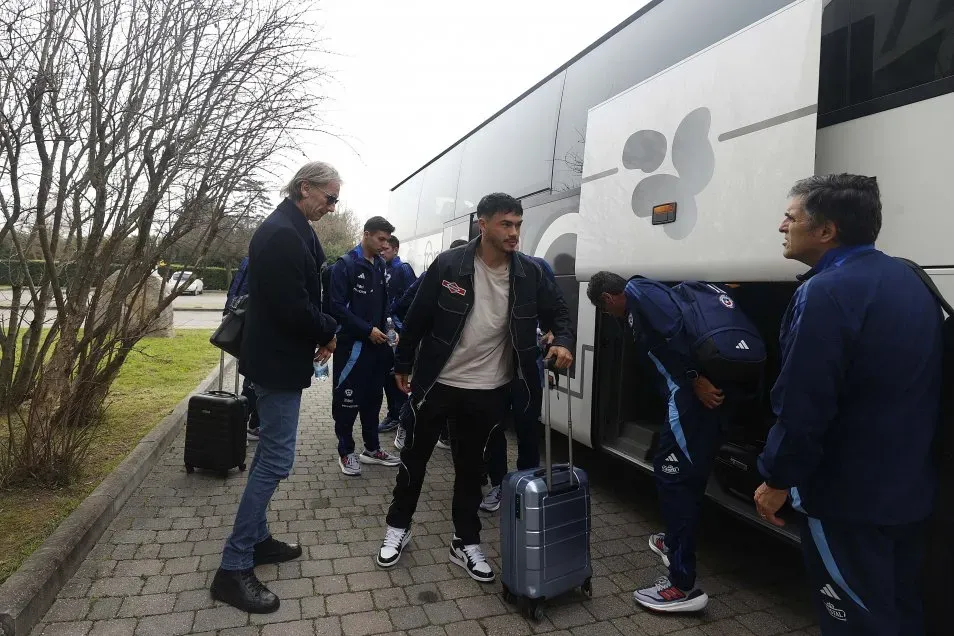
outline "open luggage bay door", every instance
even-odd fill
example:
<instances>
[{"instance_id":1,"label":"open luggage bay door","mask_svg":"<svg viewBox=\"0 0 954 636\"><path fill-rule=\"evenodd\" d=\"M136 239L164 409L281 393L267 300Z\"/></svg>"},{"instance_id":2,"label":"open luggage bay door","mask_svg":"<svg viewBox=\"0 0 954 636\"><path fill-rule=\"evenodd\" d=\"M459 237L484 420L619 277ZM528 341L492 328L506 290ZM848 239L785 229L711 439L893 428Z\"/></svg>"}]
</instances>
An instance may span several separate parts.
<instances>
[{"instance_id":1,"label":"open luggage bay door","mask_svg":"<svg viewBox=\"0 0 954 636\"><path fill-rule=\"evenodd\" d=\"M722 281L789 280L804 267L782 259L779 227L785 207L786 194L796 180L814 174L822 0L799 0L588 111L581 197L577 273L584 280L599 270L611 270L625 277L637 274L668 281L695 279Z\"/></svg>"}]
</instances>

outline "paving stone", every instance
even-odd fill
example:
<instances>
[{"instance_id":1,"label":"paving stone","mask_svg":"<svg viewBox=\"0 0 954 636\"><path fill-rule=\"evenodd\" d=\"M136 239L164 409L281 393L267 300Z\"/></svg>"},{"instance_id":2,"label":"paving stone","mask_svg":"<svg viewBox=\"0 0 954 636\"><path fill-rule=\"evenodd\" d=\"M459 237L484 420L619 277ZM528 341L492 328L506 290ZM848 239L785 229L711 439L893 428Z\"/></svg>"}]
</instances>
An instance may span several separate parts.
<instances>
[{"instance_id":1,"label":"paving stone","mask_svg":"<svg viewBox=\"0 0 954 636\"><path fill-rule=\"evenodd\" d=\"M392 623L395 629L402 630L407 630L422 627L427 625L429 620L426 614L422 608L418 606L396 608L388 612Z\"/></svg>"},{"instance_id":2,"label":"paving stone","mask_svg":"<svg viewBox=\"0 0 954 636\"><path fill-rule=\"evenodd\" d=\"M188 634L191 632L195 616L194 612L180 612L159 616L151 616L140 619L135 632L136 636L180 636Z\"/></svg>"},{"instance_id":3,"label":"paving stone","mask_svg":"<svg viewBox=\"0 0 954 636\"><path fill-rule=\"evenodd\" d=\"M125 619L118 619L99 621L94 622L91 630L88 636L134 636L138 620L131 618Z\"/></svg>"},{"instance_id":4,"label":"paving stone","mask_svg":"<svg viewBox=\"0 0 954 636\"><path fill-rule=\"evenodd\" d=\"M468 597L457 600L457 604L464 618L469 619L478 619L507 613L508 609L496 595L484 595L480 596Z\"/></svg>"},{"instance_id":5,"label":"paving stone","mask_svg":"<svg viewBox=\"0 0 954 636\"><path fill-rule=\"evenodd\" d=\"M390 620L388 613L383 611L374 611L352 614L342 617L341 622L342 629L344 636L368 636L393 631L393 627Z\"/></svg>"},{"instance_id":6,"label":"paving stone","mask_svg":"<svg viewBox=\"0 0 954 636\"><path fill-rule=\"evenodd\" d=\"M65 622L48 624L43 627L40 633L43 636L87 636L91 630L92 626L92 622L88 621L76 621L74 622Z\"/></svg>"},{"instance_id":7,"label":"paving stone","mask_svg":"<svg viewBox=\"0 0 954 636\"><path fill-rule=\"evenodd\" d=\"M262 636L313 636L317 633L313 621L307 620L299 620L266 625L261 632Z\"/></svg>"},{"instance_id":8,"label":"paving stone","mask_svg":"<svg viewBox=\"0 0 954 636\"><path fill-rule=\"evenodd\" d=\"M78 621L86 618L90 608L90 601L83 598L78 599L66 598L56 600L44 619L51 622L70 621Z\"/></svg>"},{"instance_id":9,"label":"paving stone","mask_svg":"<svg viewBox=\"0 0 954 636\"><path fill-rule=\"evenodd\" d=\"M431 623L435 625L442 625L463 620L463 616L455 601L444 601L442 602L425 604L424 609Z\"/></svg>"},{"instance_id":10,"label":"paving stone","mask_svg":"<svg viewBox=\"0 0 954 636\"><path fill-rule=\"evenodd\" d=\"M144 584L143 580L137 577L113 577L96 580L93 584L89 593L91 597L122 596L136 595L140 592Z\"/></svg>"},{"instance_id":11,"label":"paving stone","mask_svg":"<svg viewBox=\"0 0 954 636\"><path fill-rule=\"evenodd\" d=\"M228 606L221 606L210 609L197 611L193 628L198 631L218 630L243 626L248 622L248 615Z\"/></svg>"},{"instance_id":12,"label":"paving stone","mask_svg":"<svg viewBox=\"0 0 954 636\"><path fill-rule=\"evenodd\" d=\"M162 614L168 614L172 612L175 605L176 599L175 595L169 594L158 594L156 595L127 597L120 608L118 616L121 618L136 617L136 618L153 615Z\"/></svg>"},{"instance_id":13,"label":"paving stone","mask_svg":"<svg viewBox=\"0 0 954 636\"><path fill-rule=\"evenodd\" d=\"M339 615L358 612L364 612L374 609L374 604L370 592L364 591L362 592L356 592L332 595L325 598L325 601L328 613L334 615Z\"/></svg>"},{"instance_id":14,"label":"paving stone","mask_svg":"<svg viewBox=\"0 0 954 636\"><path fill-rule=\"evenodd\" d=\"M193 611L212 608L214 606L214 602L208 590L204 589L199 589L182 592L176 595L176 601L174 607L174 611L178 612Z\"/></svg>"}]
</instances>

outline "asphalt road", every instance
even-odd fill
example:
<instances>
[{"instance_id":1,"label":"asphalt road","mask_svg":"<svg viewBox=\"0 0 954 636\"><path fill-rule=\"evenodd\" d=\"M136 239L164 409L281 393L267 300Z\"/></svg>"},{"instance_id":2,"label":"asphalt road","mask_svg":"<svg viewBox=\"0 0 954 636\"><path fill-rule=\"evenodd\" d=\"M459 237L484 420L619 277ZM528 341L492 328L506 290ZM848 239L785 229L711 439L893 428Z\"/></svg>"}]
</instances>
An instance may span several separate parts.
<instances>
[{"instance_id":1,"label":"asphalt road","mask_svg":"<svg viewBox=\"0 0 954 636\"><path fill-rule=\"evenodd\" d=\"M226 292L207 292L199 296L180 296L173 301L174 317L174 327L178 329L213 329L218 326L221 320L221 309L225 306ZM0 294L0 317L5 327L9 319L12 294L10 289L1 289ZM32 313L28 312L24 317L24 325L32 319ZM50 325L53 321L53 312L49 312L46 323Z\"/></svg>"}]
</instances>

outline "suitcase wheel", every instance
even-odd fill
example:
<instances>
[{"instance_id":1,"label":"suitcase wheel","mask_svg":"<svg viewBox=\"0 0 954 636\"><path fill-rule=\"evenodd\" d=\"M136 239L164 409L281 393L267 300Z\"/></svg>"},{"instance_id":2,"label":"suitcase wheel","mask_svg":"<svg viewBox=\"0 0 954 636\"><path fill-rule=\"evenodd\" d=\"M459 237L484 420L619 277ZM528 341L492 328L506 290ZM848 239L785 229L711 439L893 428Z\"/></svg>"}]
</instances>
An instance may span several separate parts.
<instances>
[{"instance_id":1,"label":"suitcase wheel","mask_svg":"<svg viewBox=\"0 0 954 636\"><path fill-rule=\"evenodd\" d=\"M524 612L526 616L535 622L541 622L544 616L543 599L525 599Z\"/></svg>"},{"instance_id":2,"label":"suitcase wheel","mask_svg":"<svg viewBox=\"0 0 954 636\"><path fill-rule=\"evenodd\" d=\"M190 465L186 464L185 467L187 474L191 474L194 473L194 467Z\"/></svg>"},{"instance_id":3,"label":"suitcase wheel","mask_svg":"<svg viewBox=\"0 0 954 636\"><path fill-rule=\"evenodd\" d=\"M246 471L246 464L243 463L238 466L239 471L242 472Z\"/></svg>"},{"instance_id":4,"label":"suitcase wheel","mask_svg":"<svg viewBox=\"0 0 954 636\"><path fill-rule=\"evenodd\" d=\"M506 585L502 585L503 591L503 599L506 603L510 604L514 604L517 600L517 599L509 590Z\"/></svg>"},{"instance_id":5,"label":"suitcase wheel","mask_svg":"<svg viewBox=\"0 0 954 636\"><path fill-rule=\"evenodd\" d=\"M580 589L582 593L587 599L591 599L593 594L592 590L592 586L591 579L587 578L582 585Z\"/></svg>"}]
</instances>

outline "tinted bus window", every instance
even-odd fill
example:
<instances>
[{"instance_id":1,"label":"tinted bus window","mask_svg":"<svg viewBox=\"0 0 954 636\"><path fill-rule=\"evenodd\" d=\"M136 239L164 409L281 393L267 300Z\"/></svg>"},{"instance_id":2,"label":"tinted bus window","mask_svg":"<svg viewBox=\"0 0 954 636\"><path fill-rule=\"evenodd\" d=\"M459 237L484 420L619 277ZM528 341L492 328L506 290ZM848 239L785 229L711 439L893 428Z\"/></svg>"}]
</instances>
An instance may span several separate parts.
<instances>
[{"instance_id":1,"label":"tinted bus window","mask_svg":"<svg viewBox=\"0 0 954 636\"><path fill-rule=\"evenodd\" d=\"M857 104L954 75L954 0L851 0L850 55L850 104Z\"/></svg>"}]
</instances>

